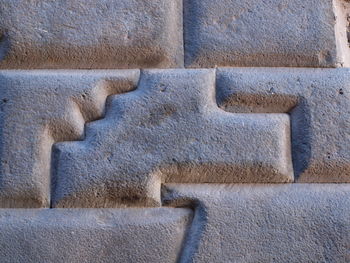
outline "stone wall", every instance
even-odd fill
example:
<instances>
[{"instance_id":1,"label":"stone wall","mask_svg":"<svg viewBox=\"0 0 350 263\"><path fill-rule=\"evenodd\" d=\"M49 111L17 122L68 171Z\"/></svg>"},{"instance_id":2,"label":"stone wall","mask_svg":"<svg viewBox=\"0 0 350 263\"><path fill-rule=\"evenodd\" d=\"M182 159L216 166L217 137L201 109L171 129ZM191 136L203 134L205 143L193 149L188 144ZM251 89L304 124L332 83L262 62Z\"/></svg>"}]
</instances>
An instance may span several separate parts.
<instances>
[{"instance_id":1,"label":"stone wall","mask_svg":"<svg viewBox=\"0 0 350 263\"><path fill-rule=\"evenodd\" d=\"M0 262L304 262L350 262L350 29L350 2L345 0L72 0L0 0Z\"/></svg>"}]
</instances>

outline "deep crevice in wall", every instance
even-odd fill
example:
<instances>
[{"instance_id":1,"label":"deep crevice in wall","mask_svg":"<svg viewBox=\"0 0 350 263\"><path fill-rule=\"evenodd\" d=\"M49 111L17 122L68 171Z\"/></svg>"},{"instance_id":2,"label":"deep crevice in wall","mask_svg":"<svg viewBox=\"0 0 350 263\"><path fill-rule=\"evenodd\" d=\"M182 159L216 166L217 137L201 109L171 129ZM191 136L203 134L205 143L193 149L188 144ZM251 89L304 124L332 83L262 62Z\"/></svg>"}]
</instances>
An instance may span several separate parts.
<instances>
[{"instance_id":1,"label":"deep crevice in wall","mask_svg":"<svg viewBox=\"0 0 350 263\"><path fill-rule=\"evenodd\" d=\"M207 222L208 215L207 210L200 200L196 199L192 197L178 196L176 191L167 187L166 185L162 185L162 206L167 207L185 208L189 208L193 210L193 216L192 221L189 225L182 246L181 250L178 256L177 262L183 263L192 262L195 256L195 254L198 250L202 235L205 229Z\"/></svg>"},{"instance_id":2,"label":"deep crevice in wall","mask_svg":"<svg viewBox=\"0 0 350 263\"><path fill-rule=\"evenodd\" d=\"M7 32L0 32L0 61L4 59L5 59L6 56L10 48L10 42L8 37Z\"/></svg>"}]
</instances>

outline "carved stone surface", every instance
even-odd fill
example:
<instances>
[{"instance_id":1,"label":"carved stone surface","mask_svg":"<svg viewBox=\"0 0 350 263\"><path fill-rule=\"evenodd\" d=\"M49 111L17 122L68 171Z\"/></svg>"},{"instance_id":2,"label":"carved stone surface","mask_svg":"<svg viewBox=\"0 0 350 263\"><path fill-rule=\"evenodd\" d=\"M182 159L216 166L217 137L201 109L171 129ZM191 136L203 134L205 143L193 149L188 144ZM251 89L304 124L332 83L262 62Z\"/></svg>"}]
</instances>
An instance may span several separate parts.
<instances>
[{"instance_id":1,"label":"carved stone surface","mask_svg":"<svg viewBox=\"0 0 350 263\"><path fill-rule=\"evenodd\" d=\"M340 24L346 18L340 12L336 17L332 0L258 0L254 1L220 0L216 1L208 0L184 0L185 64L190 67L242 66L299 67L334 67L344 64L345 52L349 53L347 40L342 37L342 41L337 44L337 36L346 34L345 26L338 30L336 23L338 18Z\"/></svg>"},{"instance_id":2,"label":"carved stone surface","mask_svg":"<svg viewBox=\"0 0 350 263\"><path fill-rule=\"evenodd\" d=\"M196 212L180 262L245 262L249 263L258 262L340 262L344 263L350 261L349 245L350 241L350 184L310 184L258 185L193 185L189 185L168 185L164 191L164 201L169 205L181 206L190 204L196 206Z\"/></svg>"},{"instance_id":3,"label":"carved stone surface","mask_svg":"<svg viewBox=\"0 0 350 263\"><path fill-rule=\"evenodd\" d=\"M268 112L272 113L285 112L290 114L292 134L292 147L294 170L298 182L350 182L350 123L349 119L350 113L350 69L265 69L220 69L217 74L218 102L226 111L252 113Z\"/></svg>"},{"instance_id":4,"label":"carved stone surface","mask_svg":"<svg viewBox=\"0 0 350 263\"><path fill-rule=\"evenodd\" d=\"M192 219L192 210L183 208L178 209L172 208L156 208L152 209L120 209L116 210L104 209L15 209L0 209L0 252L1 262L26 262L31 263L44 262L48 263L85 262L114 262L127 263L132 262L141 263L152 262L157 263L176 262L182 251L182 244L186 236L187 229Z\"/></svg>"},{"instance_id":5,"label":"carved stone surface","mask_svg":"<svg viewBox=\"0 0 350 263\"><path fill-rule=\"evenodd\" d=\"M153 263L176 262L248 262L327 262L350 263L350 68L350 19L350 0L41 0L0 0L0 263L45 262L132 262Z\"/></svg>"},{"instance_id":6,"label":"carved stone surface","mask_svg":"<svg viewBox=\"0 0 350 263\"><path fill-rule=\"evenodd\" d=\"M84 135L84 126L85 122L97 119L103 115L107 95L128 91L135 88L139 74L139 70L123 71L81 71L77 72L71 71L0 71L0 207L49 207L50 199L51 148L54 142L83 139Z\"/></svg>"},{"instance_id":7,"label":"carved stone surface","mask_svg":"<svg viewBox=\"0 0 350 263\"><path fill-rule=\"evenodd\" d=\"M289 118L287 114L232 114L218 108L215 98L215 70L152 70L143 72L137 90L122 95L118 95L111 99L105 118L87 125L85 141L57 143L55 147L54 190L52 203L54 207L112 207L124 205L132 205L151 206L160 205L160 186L162 182L195 183L292 182L293 176L290 147L290 133Z\"/></svg>"},{"instance_id":8,"label":"carved stone surface","mask_svg":"<svg viewBox=\"0 0 350 263\"><path fill-rule=\"evenodd\" d=\"M0 68L53 68L57 69L66 68L102 68L181 67L183 63L182 20L182 1L178 0L85 0L63 1L42 0L38 1L16 0L0 0Z\"/></svg>"}]
</instances>

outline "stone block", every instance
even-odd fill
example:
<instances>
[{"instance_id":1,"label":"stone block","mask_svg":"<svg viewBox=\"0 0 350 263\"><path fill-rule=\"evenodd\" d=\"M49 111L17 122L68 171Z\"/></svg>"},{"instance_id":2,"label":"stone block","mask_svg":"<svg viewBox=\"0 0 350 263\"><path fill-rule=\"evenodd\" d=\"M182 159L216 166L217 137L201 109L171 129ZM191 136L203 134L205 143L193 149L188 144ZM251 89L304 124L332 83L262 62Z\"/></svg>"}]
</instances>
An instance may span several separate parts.
<instances>
[{"instance_id":1,"label":"stone block","mask_svg":"<svg viewBox=\"0 0 350 263\"><path fill-rule=\"evenodd\" d=\"M217 96L220 107L230 112L253 113L271 113L284 112L289 114L291 120L293 165L296 178L298 182L327 182L331 183L350 182L350 69L276 69L260 68L250 69L238 68L236 69L219 69L217 75Z\"/></svg>"},{"instance_id":2,"label":"stone block","mask_svg":"<svg viewBox=\"0 0 350 263\"><path fill-rule=\"evenodd\" d=\"M185 65L189 67L205 67L230 66L255 67L259 66L274 67L332 67L350 65L350 51L346 38L345 16L342 11L343 7L336 9L333 3L341 0L323 0L258 0L254 1L248 0L241 1L233 0L184 0Z\"/></svg>"},{"instance_id":3,"label":"stone block","mask_svg":"<svg viewBox=\"0 0 350 263\"><path fill-rule=\"evenodd\" d=\"M183 205L196 205L196 212L184 248L180 262L244 262L249 263L262 262L289 262L293 263L306 262L336 262L343 263L350 262L350 184L317 184L225 185L191 185L167 185L164 191L164 202L174 206Z\"/></svg>"},{"instance_id":4,"label":"stone block","mask_svg":"<svg viewBox=\"0 0 350 263\"><path fill-rule=\"evenodd\" d=\"M124 92L134 89L139 77L139 70L101 71L5 71L0 71L0 207L48 207L50 202L51 166L51 148L54 143L59 141L78 140L84 138L84 128L85 122L91 121L103 116L107 95Z\"/></svg>"},{"instance_id":5,"label":"stone block","mask_svg":"<svg viewBox=\"0 0 350 263\"><path fill-rule=\"evenodd\" d=\"M0 68L43 69L50 69L74 68L84 69L97 68L101 69L112 68L140 68L155 67L162 68L183 66L182 13L182 0L101 0L97 1L93 0L56 1L48 0L35 1L19 0L0 0Z\"/></svg>"},{"instance_id":6,"label":"stone block","mask_svg":"<svg viewBox=\"0 0 350 263\"><path fill-rule=\"evenodd\" d=\"M54 148L54 165L52 207L102 207L131 206L160 206L160 183L204 183L289 182L293 181L293 173L291 156L289 116L283 113L269 114L238 114L227 112L217 107L215 96L215 70L183 70L151 70L142 72L137 90L112 97L104 119L87 124L85 141L57 143Z\"/></svg>"},{"instance_id":7,"label":"stone block","mask_svg":"<svg viewBox=\"0 0 350 263\"><path fill-rule=\"evenodd\" d=\"M156 208L152 209L137 209L99 210L89 209L85 210L79 209L0 209L0 255L2 263L19 262L71 263L96 262L131 262L140 263L153 262L158 263L177 262L177 258L181 255L182 244L185 238L188 227L192 219L192 210L183 208Z\"/></svg>"}]
</instances>

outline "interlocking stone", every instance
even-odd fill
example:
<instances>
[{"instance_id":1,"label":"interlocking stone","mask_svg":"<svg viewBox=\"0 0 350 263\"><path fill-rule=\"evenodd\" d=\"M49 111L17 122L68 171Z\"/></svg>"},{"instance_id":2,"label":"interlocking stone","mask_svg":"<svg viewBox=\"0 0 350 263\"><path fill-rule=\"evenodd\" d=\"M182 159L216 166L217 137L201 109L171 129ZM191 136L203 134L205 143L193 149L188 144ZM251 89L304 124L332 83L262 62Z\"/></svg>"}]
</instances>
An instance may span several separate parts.
<instances>
[{"instance_id":1,"label":"interlocking stone","mask_svg":"<svg viewBox=\"0 0 350 263\"><path fill-rule=\"evenodd\" d=\"M183 66L182 13L182 1L178 0L85 0L63 1L42 0L38 1L18 0L0 0L0 68L19 68L24 69L37 68L50 68L59 69L66 68L93 69L100 68L106 69L115 68L138 68L153 67L162 68Z\"/></svg>"},{"instance_id":2,"label":"interlocking stone","mask_svg":"<svg viewBox=\"0 0 350 263\"><path fill-rule=\"evenodd\" d=\"M184 0L185 59L185 64L190 67L242 66L297 67L334 67L350 64L350 52L346 38L345 16L342 11L343 7L335 8L332 3L342 0L321 0L258 0L254 1L248 0L241 1L233 0Z\"/></svg>"},{"instance_id":3,"label":"interlocking stone","mask_svg":"<svg viewBox=\"0 0 350 263\"><path fill-rule=\"evenodd\" d=\"M217 74L218 100L219 106L228 111L251 113L268 112L272 113L281 112L288 112L291 118L292 140L292 152L295 176L299 182L350 182L350 123L349 119L350 113L350 69L269 69L265 68L255 69L242 69L220 69Z\"/></svg>"},{"instance_id":4,"label":"interlocking stone","mask_svg":"<svg viewBox=\"0 0 350 263\"><path fill-rule=\"evenodd\" d=\"M55 145L54 154L55 159L54 170L54 192L52 198L53 207L88 207L145 206L153 206L160 205L160 185L164 182L189 183L274 182L291 182L293 178L290 147L290 133L289 118L287 114L232 114L218 108L215 98L215 70L151 70L143 72L137 90L114 97L109 105L105 118L87 125L85 141L63 142Z\"/></svg>"},{"instance_id":5,"label":"interlocking stone","mask_svg":"<svg viewBox=\"0 0 350 263\"><path fill-rule=\"evenodd\" d=\"M164 202L170 205L196 205L196 210L191 229L181 257L179 262L245 262L249 263L262 262L296 262L350 262L350 194L350 184L314 184L228 185L191 185L167 185L164 191Z\"/></svg>"},{"instance_id":6,"label":"interlocking stone","mask_svg":"<svg viewBox=\"0 0 350 263\"><path fill-rule=\"evenodd\" d=\"M122 71L0 71L0 207L36 207L49 206L50 187L51 151L52 144L59 141L77 140L84 138L84 126L85 122L97 119L103 115L107 95L133 90L139 78L139 70Z\"/></svg>"},{"instance_id":7,"label":"interlocking stone","mask_svg":"<svg viewBox=\"0 0 350 263\"><path fill-rule=\"evenodd\" d=\"M103 209L70 209L0 209L0 252L1 262L33 262L58 263L75 262L79 263L88 262L128 262L143 263L150 262L154 263L177 262L177 258L181 255L182 245L188 227L192 219L192 210L183 208L155 208L151 209L119 209L115 210Z\"/></svg>"}]
</instances>

